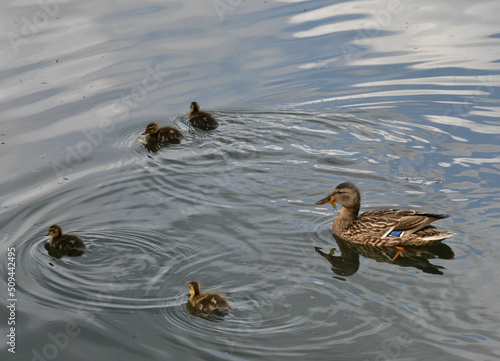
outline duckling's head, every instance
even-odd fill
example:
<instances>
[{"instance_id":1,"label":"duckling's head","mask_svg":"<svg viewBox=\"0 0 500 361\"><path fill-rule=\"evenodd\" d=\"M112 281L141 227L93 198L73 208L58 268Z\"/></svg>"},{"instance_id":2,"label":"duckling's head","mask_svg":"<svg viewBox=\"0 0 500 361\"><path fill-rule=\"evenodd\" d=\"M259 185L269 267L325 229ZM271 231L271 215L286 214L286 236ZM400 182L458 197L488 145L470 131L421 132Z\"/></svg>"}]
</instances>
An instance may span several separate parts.
<instances>
[{"instance_id":1,"label":"duckling's head","mask_svg":"<svg viewBox=\"0 0 500 361\"><path fill-rule=\"evenodd\" d=\"M153 123L148 124L144 133L142 133L143 135L148 134L153 134L157 133L159 129L159 125L157 123L153 122Z\"/></svg>"},{"instance_id":2,"label":"duckling's head","mask_svg":"<svg viewBox=\"0 0 500 361\"><path fill-rule=\"evenodd\" d=\"M200 107L198 103L196 102L192 102L190 108L191 113L196 112L198 112L200 109Z\"/></svg>"},{"instance_id":3,"label":"duckling's head","mask_svg":"<svg viewBox=\"0 0 500 361\"><path fill-rule=\"evenodd\" d=\"M325 198L320 200L315 203L316 205L320 205L328 203L331 203L336 210L335 202L343 206L349 208L359 208L360 202L360 193L357 187L353 183L345 182L338 185L330 195Z\"/></svg>"},{"instance_id":4,"label":"duckling's head","mask_svg":"<svg viewBox=\"0 0 500 361\"><path fill-rule=\"evenodd\" d=\"M47 234L47 236L57 237L61 235L62 233L62 228L58 225L51 225Z\"/></svg>"},{"instance_id":5,"label":"duckling's head","mask_svg":"<svg viewBox=\"0 0 500 361\"><path fill-rule=\"evenodd\" d=\"M190 296L195 296L200 294L201 288L200 284L198 282L194 281L189 283L189 292Z\"/></svg>"}]
</instances>

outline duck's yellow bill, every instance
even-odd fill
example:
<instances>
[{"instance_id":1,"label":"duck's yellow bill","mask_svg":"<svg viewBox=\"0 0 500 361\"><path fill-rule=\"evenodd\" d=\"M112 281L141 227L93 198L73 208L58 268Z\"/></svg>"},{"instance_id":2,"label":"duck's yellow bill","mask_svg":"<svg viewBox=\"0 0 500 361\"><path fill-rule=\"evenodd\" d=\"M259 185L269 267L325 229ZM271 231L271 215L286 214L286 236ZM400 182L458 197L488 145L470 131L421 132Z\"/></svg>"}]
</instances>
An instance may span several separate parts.
<instances>
[{"instance_id":1,"label":"duck's yellow bill","mask_svg":"<svg viewBox=\"0 0 500 361\"><path fill-rule=\"evenodd\" d=\"M337 211L336 205L335 203L332 195L327 196L327 197L316 202L315 205L321 205L329 203L331 203L335 211Z\"/></svg>"}]
</instances>

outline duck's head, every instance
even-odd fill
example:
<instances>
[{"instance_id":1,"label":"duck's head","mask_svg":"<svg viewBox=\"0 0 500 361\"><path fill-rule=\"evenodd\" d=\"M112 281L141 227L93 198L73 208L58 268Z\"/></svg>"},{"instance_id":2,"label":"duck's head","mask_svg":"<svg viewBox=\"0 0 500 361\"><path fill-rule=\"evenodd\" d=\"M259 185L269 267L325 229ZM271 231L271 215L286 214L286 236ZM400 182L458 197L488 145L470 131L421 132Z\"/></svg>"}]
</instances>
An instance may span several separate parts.
<instances>
[{"instance_id":1,"label":"duck's head","mask_svg":"<svg viewBox=\"0 0 500 361\"><path fill-rule=\"evenodd\" d=\"M51 225L47 234L47 236L57 237L62 234L62 228L58 225Z\"/></svg>"},{"instance_id":2,"label":"duck's head","mask_svg":"<svg viewBox=\"0 0 500 361\"><path fill-rule=\"evenodd\" d=\"M195 296L200 294L201 288L200 284L198 282L194 281L189 283L189 295L191 296Z\"/></svg>"},{"instance_id":3,"label":"duck's head","mask_svg":"<svg viewBox=\"0 0 500 361\"><path fill-rule=\"evenodd\" d=\"M144 133L142 133L142 135L149 134L153 134L157 133L159 128L158 124L153 122L153 123L148 124Z\"/></svg>"},{"instance_id":4,"label":"duck's head","mask_svg":"<svg viewBox=\"0 0 500 361\"><path fill-rule=\"evenodd\" d=\"M200 108L199 104L196 102L192 102L190 107L190 111L191 113L196 112L198 112Z\"/></svg>"},{"instance_id":5,"label":"duck's head","mask_svg":"<svg viewBox=\"0 0 500 361\"><path fill-rule=\"evenodd\" d=\"M360 202L360 193L357 187L353 183L345 182L338 185L331 194L315 203L317 205L321 205L331 203L334 209L336 210L336 206L335 203L341 204L343 207L352 208L359 208Z\"/></svg>"}]
</instances>

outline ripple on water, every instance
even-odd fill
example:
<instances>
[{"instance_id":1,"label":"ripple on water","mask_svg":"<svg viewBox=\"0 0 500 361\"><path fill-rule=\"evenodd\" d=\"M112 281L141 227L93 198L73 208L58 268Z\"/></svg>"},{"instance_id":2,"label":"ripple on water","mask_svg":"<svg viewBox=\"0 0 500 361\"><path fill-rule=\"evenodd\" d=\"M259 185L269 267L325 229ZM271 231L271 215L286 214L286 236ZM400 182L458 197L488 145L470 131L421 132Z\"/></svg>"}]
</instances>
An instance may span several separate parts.
<instances>
[{"instance_id":1,"label":"ripple on water","mask_svg":"<svg viewBox=\"0 0 500 361\"><path fill-rule=\"evenodd\" d=\"M19 251L18 258L26 278L19 291L30 295L37 304L47 308L76 310L88 318L104 309L106 319L128 322L119 315L134 313L162 336L183 348L195 347L214 354L223 350L233 355L284 355L323 352L325 347L362 341L373 335L376 340L393 335L388 330L399 322L419 326L418 315L425 314L428 325L436 314L420 300L409 296L424 292L412 284L416 269L443 271L442 262L431 267L426 263L440 254L420 251L420 255L408 254L392 263L390 251L375 254L364 249L347 248L333 239L330 228L335 213L329 208L315 206L314 202L323 197L342 181L352 180L363 185L367 208L404 205L441 207L444 196L436 192L425 193L426 189L440 184L415 181L437 175L441 171L427 170L442 159L427 158L428 151L441 146L428 140L434 130L387 121L382 129L369 120L358 118L352 123L352 115L339 116L298 113L269 113L221 111L215 113L222 124L216 131L202 132L190 129L185 114L162 121L180 127L185 135L181 142L152 152L136 141L150 119L125 125L100 153L102 160L96 161L83 172L72 173L67 182L31 196L27 209L12 211L31 224L44 224L43 230L28 230L14 242ZM225 294L232 308L225 317L195 317L186 308L189 281L200 281L203 291L215 291ZM44 250L46 226L59 222L65 231L80 234L88 245L82 257L53 259ZM400 284L391 282L396 273ZM410 256L414 258L414 263L404 263ZM344 264L353 260L350 270ZM333 259L328 252L334 247Z\"/></svg>"},{"instance_id":2,"label":"ripple on water","mask_svg":"<svg viewBox=\"0 0 500 361\"><path fill-rule=\"evenodd\" d=\"M166 247L161 243L167 241L171 238L162 233L150 230L146 232L141 229L130 229L122 227L113 231L85 232L79 233L85 241L87 247L82 257L66 257L59 259L52 259L43 247L47 240L28 240L27 243L33 244L29 252L20 254L19 262L27 267L27 271L31 276L30 292L40 303L91 311L94 307L114 309L139 309L159 306L162 300L156 298L152 292L155 288L155 281L159 274L168 272L182 253Z\"/></svg>"},{"instance_id":3,"label":"ripple on water","mask_svg":"<svg viewBox=\"0 0 500 361\"><path fill-rule=\"evenodd\" d=\"M291 288L287 289L284 281L282 287L271 286L269 281L254 282L241 286L237 285L233 287L229 284L224 292L232 308L226 316L208 316L196 317L190 314L185 307L186 299L180 307L175 307L158 309L162 322L156 325L162 332L181 335L178 341L189 347L193 342L202 349L206 346L210 349L226 350L231 353L261 352L278 347L284 352L291 352L296 348L285 341L276 339L269 341L277 334L287 333L291 338L307 333L320 333L327 323L326 319L333 317L337 310L318 307L310 307L304 300L311 301L320 298L327 298L329 302L333 303L330 291L323 292L316 286L312 286L317 291L303 289L299 292ZM324 337L317 338L317 343L311 343L310 347L320 349ZM210 290L220 291L211 287ZM299 299L303 302L296 303ZM183 299L180 295L177 299ZM249 339L253 340L250 344Z\"/></svg>"}]
</instances>

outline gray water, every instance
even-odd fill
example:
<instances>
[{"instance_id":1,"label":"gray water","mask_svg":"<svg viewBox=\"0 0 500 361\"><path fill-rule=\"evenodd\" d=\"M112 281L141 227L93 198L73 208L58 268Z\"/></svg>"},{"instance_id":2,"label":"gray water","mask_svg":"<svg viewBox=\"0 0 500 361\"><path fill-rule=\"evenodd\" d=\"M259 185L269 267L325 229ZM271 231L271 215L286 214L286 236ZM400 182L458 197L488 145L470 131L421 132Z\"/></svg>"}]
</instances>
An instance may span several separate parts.
<instances>
[{"instance_id":1,"label":"gray water","mask_svg":"<svg viewBox=\"0 0 500 361\"><path fill-rule=\"evenodd\" d=\"M0 53L0 228L0 331L9 334L10 303L15 302L15 355L5 340L0 344L1 360L409 360L497 360L500 356L499 262L500 200L500 34L498 1L442 1L438 2L384 1L215 1L186 2L10 1L2 3ZM435 225L456 234L439 246L405 250L395 261L393 249L356 247L334 238L329 227L336 214L330 206L313 205L345 180L356 183L362 191L362 210L387 207L410 208L451 215ZM205 290L224 292L233 309L225 316L195 317L186 309L188 282L198 280ZM45 249L48 227L54 223L83 237L88 247L83 256L54 258ZM151 121L178 126L185 136L181 143L150 150L136 140ZM191 130L186 114L193 99L219 119L220 128L209 132ZM8 295L8 255L14 248L16 293Z\"/></svg>"}]
</instances>

